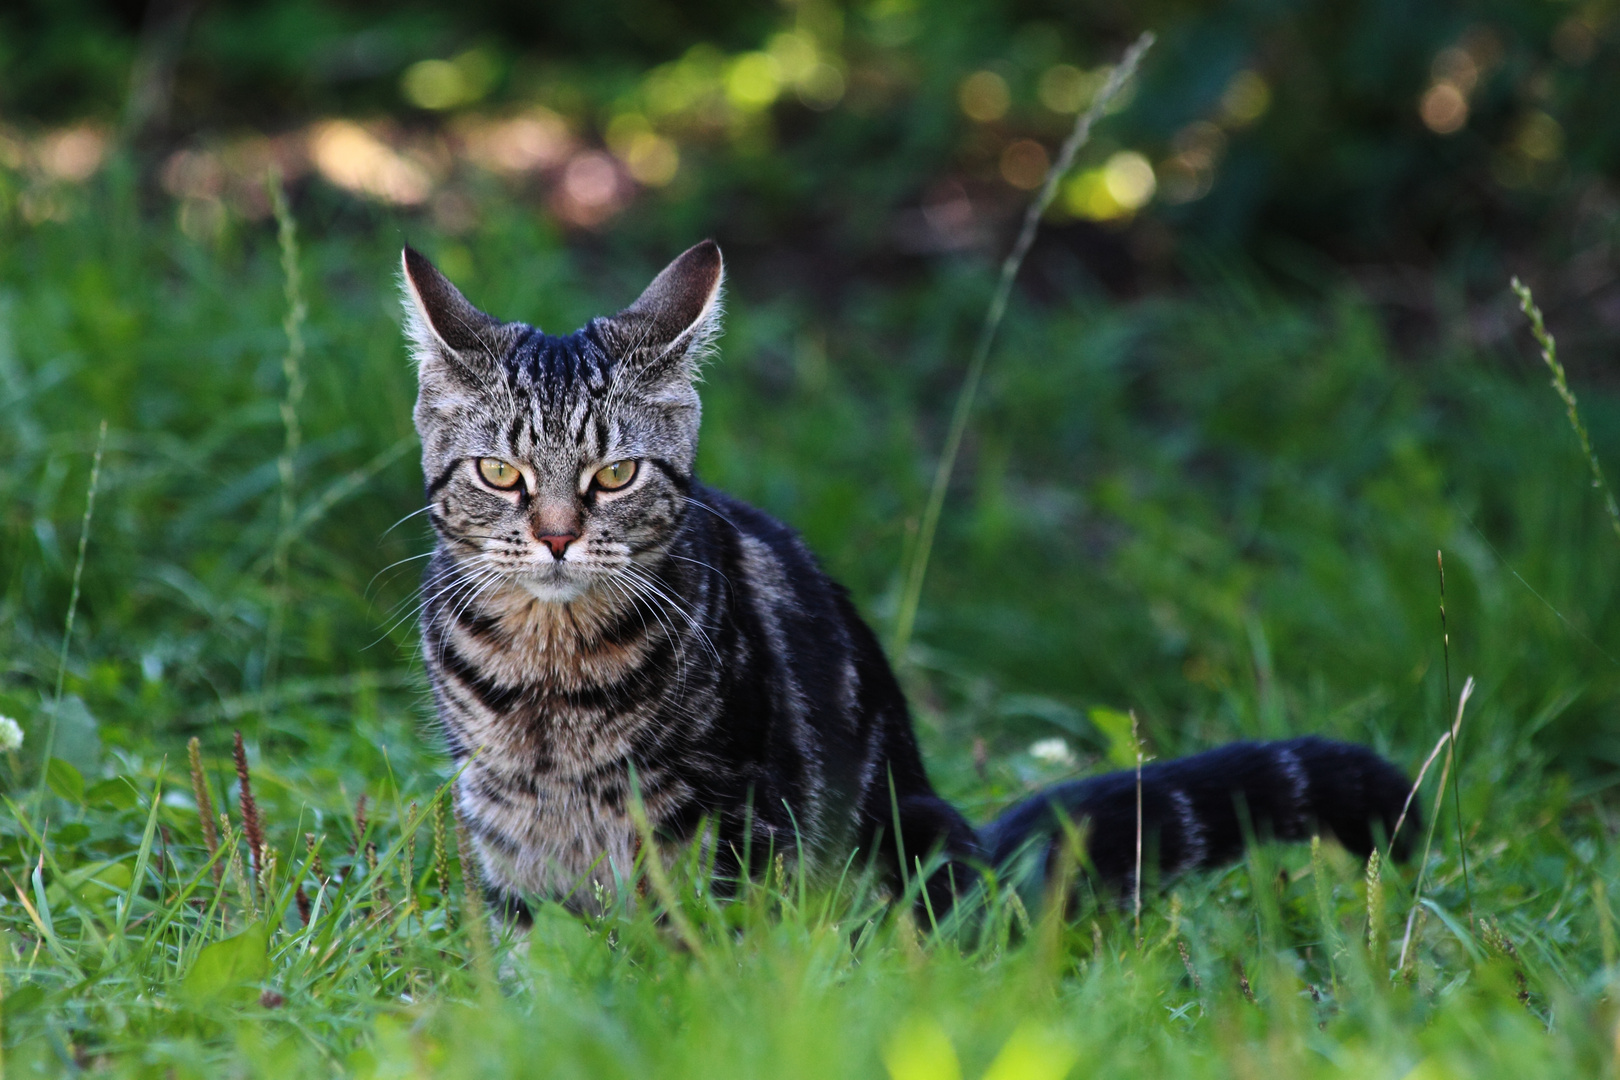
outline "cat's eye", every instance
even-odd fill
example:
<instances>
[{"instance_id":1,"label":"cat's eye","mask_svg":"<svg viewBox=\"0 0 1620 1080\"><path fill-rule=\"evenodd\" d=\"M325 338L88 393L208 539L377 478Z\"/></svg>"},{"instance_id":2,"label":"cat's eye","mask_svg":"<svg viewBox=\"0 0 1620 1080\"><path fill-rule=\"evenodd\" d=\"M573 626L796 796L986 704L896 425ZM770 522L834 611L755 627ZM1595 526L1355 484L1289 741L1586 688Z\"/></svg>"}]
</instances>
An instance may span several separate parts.
<instances>
[{"instance_id":1,"label":"cat's eye","mask_svg":"<svg viewBox=\"0 0 1620 1080\"><path fill-rule=\"evenodd\" d=\"M482 479L492 487L503 490L509 490L518 486L522 479L521 471L509 462L493 458L480 458L477 463L477 468Z\"/></svg>"},{"instance_id":2,"label":"cat's eye","mask_svg":"<svg viewBox=\"0 0 1620 1080\"><path fill-rule=\"evenodd\" d=\"M624 459L607 465L596 471L592 480L600 489L610 491L624 488L635 478L637 465L634 459Z\"/></svg>"}]
</instances>

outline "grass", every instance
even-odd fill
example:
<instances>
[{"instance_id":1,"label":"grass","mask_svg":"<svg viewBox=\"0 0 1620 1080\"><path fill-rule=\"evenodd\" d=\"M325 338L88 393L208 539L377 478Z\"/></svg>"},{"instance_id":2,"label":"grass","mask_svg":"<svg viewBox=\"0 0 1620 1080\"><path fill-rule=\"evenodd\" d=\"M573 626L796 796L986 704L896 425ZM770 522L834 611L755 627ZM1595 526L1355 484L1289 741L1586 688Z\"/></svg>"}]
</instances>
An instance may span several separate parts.
<instances>
[{"instance_id":1,"label":"grass","mask_svg":"<svg viewBox=\"0 0 1620 1080\"><path fill-rule=\"evenodd\" d=\"M632 251L583 263L532 218L494 203L472 234L420 237L421 224L371 216L317 188L298 198L303 397L288 393L284 249L272 230L239 221L199 240L146 213L110 178L65 222L0 230L0 713L20 719L28 741L7 773L0 825L0 1024L9 1075L256 1076L1062 1076L1598 1076L1614 1070L1617 943L1608 884L1620 878L1613 785L1620 758L1620 620L1610 522L1531 353L1486 354L1447 338L1402 358L1355 293L1282 297L1232 267L1193 267L1186 295L1118 306L1076 278L1062 302L1039 308L1015 295L944 509L906 676L937 782L977 819L1041 783L1105 766L1109 712L1134 711L1159 758L1237 738L1316 732L1370 743L1415 770L1450 724L1433 557L1445 552L1451 668L1476 680L1454 771L1460 815L1432 769L1419 796L1436 829L1416 899L1417 867L1355 865L1331 844L1258 848L1245 864L1145 892L1142 914L1104 904L1063 922L1036 896L998 895L978 922L926 931L853 880L836 889L774 873L733 904L714 902L689 851L600 919L542 906L526 944L490 936L467 897L409 618L424 532L408 421L412 392L390 277L401 230L451 267L476 303L558 329L623 303L655 266ZM900 610L908 524L924 505L987 270L945 261L908 280L869 282L832 309L773 294L733 253L734 300L722 358L707 373L701 468L707 478L793 522L884 630ZM1615 447L1618 402L1596 386L1581 395L1596 454ZM102 416L109 423L82 582L73 557ZM238 728L265 840L259 859L247 848L232 730ZM56 766L37 801L38 755L54 717ZM210 851L197 791L228 817ZM199 739L200 787L186 762L189 738ZM1028 749L1059 736L1073 758ZM64 613L78 620L60 666Z\"/></svg>"}]
</instances>

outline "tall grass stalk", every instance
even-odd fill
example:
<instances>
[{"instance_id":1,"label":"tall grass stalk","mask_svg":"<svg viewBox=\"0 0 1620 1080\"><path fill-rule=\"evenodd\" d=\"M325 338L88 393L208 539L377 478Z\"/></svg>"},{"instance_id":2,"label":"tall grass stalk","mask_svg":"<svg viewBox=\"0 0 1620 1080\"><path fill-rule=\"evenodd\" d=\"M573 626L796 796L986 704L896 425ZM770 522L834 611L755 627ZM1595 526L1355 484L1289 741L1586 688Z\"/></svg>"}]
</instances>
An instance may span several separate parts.
<instances>
[{"instance_id":1,"label":"tall grass stalk","mask_svg":"<svg viewBox=\"0 0 1620 1080\"><path fill-rule=\"evenodd\" d=\"M1531 331L1541 350L1542 359L1552 374L1551 385L1566 407L1566 414L1588 464L1592 479L1592 486L1602 493L1614 533L1620 539L1620 505L1605 478L1591 443L1588 432L1579 414L1577 400L1568 384L1564 368L1557 358L1556 341L1545 326L1541 310L1536 306L1530 289L1515 275L1510 284L1519 301L1521 309L1529 321Z\"/></svg>"},{"instance_id":2,"label":"tall grass stalk","mask_svg":"<svg viewBox=\"0 0 1620 1080\"><path fill-rule=\"evenodd\" d=\"M1448 752L1448 761L1457 760L1457 767L1450 770L1459 851L1470 927L1474 925L1474 912L1460 800L1460 750L1459 743L1461 716L1459 709L1450 732L1451 737ZM1449 630L1446 606L1443 552L1437 550L1437 563L1439 578L1440 612L1447 713L1451 712L1451 680L1449 660Z\"/></svg>"},{"instance_id":3,"label":"tall grass stalk","mask_svg":"<svg viewBox=\"0 0 1620 1080\"><path fill-rule=\"evenodd\" d=\"M1433 749L1423 763L1411 788L1389 837L1389 845L1393 846L1407 818L1410 808L1420 789L1427 772L1442 751L1450 744L1451 734L1449 730L1441 735Z\"/></svg>"},{"instance_id":4,"label":"tall grass stalk","mask_svg":"<svg viewBox=\"0 0 1620 1080\"><path fill-rule=\"evenodd\" d=\"M297 530L296 459L301 446L301 427L297 411L305 389L301 365L305 350L302 328L307 315L307 305L303 297L296 226L279 174L272 171L267 183L277 225L286 307L282 326L288 342L282 361L285 391L279 410L284 428L284 446L278 462L280 496L278 529L273 552L274 587L261 684L265 688L273 685L289 597L289 551Z\"/></svg>"},{"instance_id":5,"label":"tall grass stalk","mask_svg":"<svg viewBox=\"0 0 1620 1080\"><path fill-rule=\"evenodd\" d=\"M1144 758L1136 713L1131 710L1131 737L1135 752L1135 787L1136 805L1133 895L1134 930L1136 945L1139 952L1143 945L1141 929L1143 851L1143 774Z\"/></svg>"},{"instance_id":6,"label":"tall grass stalk","mask_svg":"<svg viewBox=\"0 0 1620 1080\"><path fill-rule=\"evenodd\" d=\"M86 499L72 580L69 605L66 613L53 694L41 756L41 768L37 796L42 799L46 788L64 687L68 653L75 624L90 531L98 488L107 430L107 421L102 419L87 488Z\"/></svg>"},{"instance_id":7,"label":"tall grass stalk","mask_svg":"<svg viewBox=\"0 0 1620 1080\"><path fill-rule=\"evenodd\" d=\"M1458 701L1454 720L1446 741L1448 750L1442 771L1422 854L1413 888L1413 897L1402 948L1402 954L1397 965L1398 969L1405 966L1405 953L1410 940L1415 913L1422 899L1422 888L1436 828L1443 805L1449 777L1455 760L1454 749L1466 706L1476 686L1471 675L1465 683ZM1474 929L1472 910L1470 906L1470 932Z\"/></svg>"},{"instance_id":8,"label":"tall grass stalk","mask_svg":"<svg viewBox=\"0 0 1620 1080\"><path fill-rule=\"evenodd\" d=\"M1089 106L1079 116L1034 201L1029 205L1019 234L1002 267L953 410L953 414L916 539L907 564L891 649L895 662L903 662L910 643L922 589L944 501L989 353L1009 302L1012 287L1036 235L1041 219L1056 195L1058 185L1072 167L1078 151L1088 140L1092 127L1136 71L1155 38L1152 32L1144 32L1123 56Z\"/></svg>"}]
</instances>

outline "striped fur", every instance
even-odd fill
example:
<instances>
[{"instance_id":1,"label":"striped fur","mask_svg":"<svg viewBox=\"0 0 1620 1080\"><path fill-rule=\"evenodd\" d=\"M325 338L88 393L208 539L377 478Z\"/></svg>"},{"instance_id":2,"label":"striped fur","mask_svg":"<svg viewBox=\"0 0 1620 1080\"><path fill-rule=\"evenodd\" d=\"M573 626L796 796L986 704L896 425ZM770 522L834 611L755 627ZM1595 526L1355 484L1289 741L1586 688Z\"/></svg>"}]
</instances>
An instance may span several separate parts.
<instances>
[{"instance_id":1,"label":"striped fur","mask_svg":"<svg viewBox=\"0 0 1620 1080\"><path fill-rule=\"evenodd\" d=\"M1234 743L1187 758L1143 767L1141 779L1144 876L1163 877L1226 864L1239 856L1248 836L1298 842L1320 832L1332 835L1353 852L1366 856L1378 842L1390 840L1410 786L1404 774L1367 748L1312 737L1266 743ZM980 832L984 853L993 865L1006 866L1028 850L1050 859L1066 823L1085 827L1088 870L1099 883L1128 892L1136 882L1137 777L1134 771L1122 771L1057 785L1009 808ZM1403 860L1418 829L1415 806L1401 835L1393 837L1393 856Z\"/></svg>"},{"instance_id":2,"label":"striped fur","mask_svg":"<svg viewBox=\"0 0 1620 1080\"><path fill-rule=\"evenodd\" d=\"M620 886L637 850L630 801L638 793L654 826L670 838L693 839L706 826L720 879L753 872L778 853L817 873L836 873L857 850L893 880L912 858L943 850L949 871L929 883L931 899L945 905L975 865L1004 859L1054 828L1053 807L1094 818L1099 869L1122 810L1116 777L1062 788L1011 811L979 835L933 791L921 761L906 704L874 635L793 532L761 512L704 486L692 475L700 415L695 376L717 328L723 270L718 247L704 242L675 260L631 307L562 338L480 313L418 253L404 251L404 294L420 389L415 412L436 546L423 584L422 647L447 748L461 770L455 793L490 888L520 910L524 894L546 894L591 907ZM1299 740L1259 747L1239 746L1149 770L1152 827L1177 870L1229 858L1233 791L1281 837L1320 819L1353 844L1366 834L1367 817L1391 820L1387 778L1354 790L1317 772L1330 744ZM597 469L624 458L638 463L633 481L612 492L591 481ZM503 491L480 478L481 457L516 465L522 481ZM1338 748L1372 772L1394 770L1363 750ZM574 535L558 557L549 545Z\"/></svg>"}]
</instances>

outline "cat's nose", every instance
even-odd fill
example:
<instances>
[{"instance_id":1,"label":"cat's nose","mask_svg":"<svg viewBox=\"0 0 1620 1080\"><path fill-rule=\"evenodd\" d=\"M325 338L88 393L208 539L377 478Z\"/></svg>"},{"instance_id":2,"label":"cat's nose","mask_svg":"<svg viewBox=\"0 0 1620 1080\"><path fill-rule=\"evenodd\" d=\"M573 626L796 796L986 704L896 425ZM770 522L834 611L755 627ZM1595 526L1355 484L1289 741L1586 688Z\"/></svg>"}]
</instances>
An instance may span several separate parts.
<instances>
[{"instance_id":1,"label":"cat's nose","mask_svg":"<svg viewBox=\"0 0 1620 1080\"><path fill-rule=\"evenodd\" d=\"M554 558L561 560L567 548L571 543L578 539L578 533L551 533L538 535L537 539L549 549Z\"/></svg>"}]
</instances>

